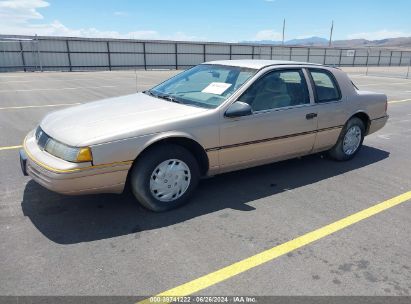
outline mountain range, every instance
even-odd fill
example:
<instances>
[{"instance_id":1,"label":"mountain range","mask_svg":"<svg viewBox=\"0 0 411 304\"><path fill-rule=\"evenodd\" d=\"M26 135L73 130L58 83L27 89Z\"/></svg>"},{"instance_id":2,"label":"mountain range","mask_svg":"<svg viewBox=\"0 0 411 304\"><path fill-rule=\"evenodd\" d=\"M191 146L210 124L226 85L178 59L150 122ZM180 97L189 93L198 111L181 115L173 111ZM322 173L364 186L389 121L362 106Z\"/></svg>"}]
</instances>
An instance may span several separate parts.
<instances>
[{"instance_id":1,"label":"mountain range","mask_svg":"<svg viewBox=\"0 0 411 304\"><path fill-rule=\"evenodd\" d=\"M332 46L339 47L376 47L395 48L393 47L411 48L411 37L402 37L398 38L389 38L378 40L355 39L345 40L338 40L332 41ZM328 46L329 42L327 39L320 37L313 36L313 37L298 39L287 40L284 44L290 46L294 45L297 46ZM283 43L281 41L269 40L260 40L258 41L244 41L241 43L247 43L254 44L256 43L261 44L280 45Z\"/></svg>"}]
</instances>

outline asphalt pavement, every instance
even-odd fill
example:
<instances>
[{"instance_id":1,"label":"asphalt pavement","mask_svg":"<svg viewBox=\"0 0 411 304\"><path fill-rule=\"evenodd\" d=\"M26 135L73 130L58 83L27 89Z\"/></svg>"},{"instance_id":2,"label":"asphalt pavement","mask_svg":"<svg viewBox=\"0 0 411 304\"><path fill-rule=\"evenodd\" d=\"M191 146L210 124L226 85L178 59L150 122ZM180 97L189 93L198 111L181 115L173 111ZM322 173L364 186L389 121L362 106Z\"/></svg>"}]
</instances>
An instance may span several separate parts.
<instances>
[{"instance_id":1,"label":"asphalt pavement","mask_svg":"<svg viewBox=\"0 0 411 304\"><path fill-rule=\"evenodd\" d=\"M257 254L411 190L411 79L353 75L352 80L360 89L387 93L390 101L388 109L390 120L382 130L367 137L359 154L350 162L335 162L319 154L226 174L203 180L190 204L173 211L158 214L142 209L130 194L113 195L65 196L50 192L21 174L18 158L18 148L27 132L35 127L45 114L63 108L104 98L129 94L146 89L176 73L176 71L118 71L112 72L0 73L0 295L103 295L150 296L180 285ZM199 295L342 295L346 296L357 295L411 295L411 201L409 200L255 267L193 293Z\"/></svg>"}]
</instances>

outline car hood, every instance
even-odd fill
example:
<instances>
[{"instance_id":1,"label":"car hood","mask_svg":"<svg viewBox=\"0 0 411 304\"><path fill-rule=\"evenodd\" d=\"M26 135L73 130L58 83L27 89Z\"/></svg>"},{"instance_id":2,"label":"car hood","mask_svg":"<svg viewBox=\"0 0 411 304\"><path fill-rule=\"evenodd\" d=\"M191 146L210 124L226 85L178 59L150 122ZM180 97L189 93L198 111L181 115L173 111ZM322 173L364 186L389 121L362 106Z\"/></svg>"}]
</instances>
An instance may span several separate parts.
<instances>
[{"instance_id":1,"label":"car hood","mask_svg":"<svg viewBox=\"0 0 411 304\"><path fill-rule=\"evenodd\" d=\"M157 132L157 126L205 111L206 109L179 104L149 96L143 93L137 93L135 94L106 99L81 105L68 108L48 114L42 121L40 125L43 130L51 137L61 142L71 146L82 146L96 144L128 137L137 136Z\"/></svg>"}]
</instances>

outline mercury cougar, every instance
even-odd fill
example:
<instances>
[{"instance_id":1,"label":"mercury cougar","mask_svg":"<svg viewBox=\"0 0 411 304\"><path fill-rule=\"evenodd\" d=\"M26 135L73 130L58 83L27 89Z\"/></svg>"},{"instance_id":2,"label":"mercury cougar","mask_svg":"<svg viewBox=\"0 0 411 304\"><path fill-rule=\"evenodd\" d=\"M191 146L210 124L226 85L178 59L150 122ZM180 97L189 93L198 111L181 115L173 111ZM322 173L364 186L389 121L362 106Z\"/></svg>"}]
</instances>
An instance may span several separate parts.
<instances>
[{"instance_id":1,"label":"mercury cougar","mask_svg":"<svg viewBox=\"0 0 411 304\"><path fill-rule=\"evenodd\" d=\"M338 68L316 64L287 61L259 60L222 60L203 63L182 72L148 90L134 94L96 101L50 113L26 136L20 155L20 162L23 173L50 190L69 195L104 193L122 193L127 184L138 202L152 211L165 211L186 203L192 195L201 178L205 177L325 151L336 161L345 161L351 159L359 152L365 136L375 132L387 123L387 95L359 90L345 73Z\"/></svg>"}]
</instances>

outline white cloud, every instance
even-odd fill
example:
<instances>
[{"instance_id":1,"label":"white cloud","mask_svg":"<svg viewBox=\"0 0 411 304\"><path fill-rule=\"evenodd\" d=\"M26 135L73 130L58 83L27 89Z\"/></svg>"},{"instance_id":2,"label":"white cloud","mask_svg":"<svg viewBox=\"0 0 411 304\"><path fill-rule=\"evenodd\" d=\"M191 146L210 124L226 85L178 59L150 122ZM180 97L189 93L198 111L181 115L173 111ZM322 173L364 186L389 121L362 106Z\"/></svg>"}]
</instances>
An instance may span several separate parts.
<instances>
[{"instance_id":1,"label":"white cloud","mask_svg":"<svg viewBox=\"0 0 411 304\"><path fill-rule=\"evenodd\" d=\"M123 11L117 11L113 13L115 16L128 16L128 13Z\"/></svg>"},{"instance_id":2,"label":"white cloud","mask_svg":"<svg viewBox=\"0 0 411 304\"><path fill-rule=\"evenodd\" d=\"M11 0L9 1L0 1L0 34L21 35L58 36L82 37L99 38L118 38L170 40L207 40L203 37L191 36L181 32L177 32L171 35L162 35L154 30L138 30L125 33L121 33L117 31L102 31L94 27L86 28L69 28L56 19L50 23L33 23L33 20L40 20L44 19L38 9L48 7L49 3L42 0ZM115 12L114 14L118 16L124 16L125 12Z\"/></svg>"},{"instance_id":3,"label":"white cloud","mask_svg":"<svg viewBox=\"0 0 411 304\"><path fill-rule=\"evenodd\" d=\"M48 2L40 0L12 0L8 1L0 1L0 28L2 29L5 27L2 25L7 25L8 23L15 24L23 24L27 22L27 20L34 19L43 19L43 17L36 9L45 7L50 6Z\"/></svg>"},{"instance_id":4,"label":"white cloud","mask_svg":"<svg viewBox=\"0 0 411 304\"><path fill-rule=\"evenodd\" d=\"M276 1L277 0L263 0L266 2L272 3Z\"/></svg>"},{"instance_id":5,"label":"white cloud","mask_svg":"<svg viewBox=\"0 0 411 304\"><path fill-rule=\"evenodd\" d=\"M256 33L254 40L281 40L282 38L282 34L273 30L269 29L265 30L262 30Z\"/></svg>"},{"instance_id":6,"label":"white cloud","mask_svg":"<svg viewBox=\"0 0 411 304\"><path fill-rule=\"evenodd\" d=\"M164 37L163 39L169 40L186 41L205 41L208 39L205 37L196 36L192 35L188 35L183 32L176 32L176 33Z\"/></svg>"},{"instance_id":7,"label":"white cloud","mask_svg":"<svg viewBox=\"0 0 411 304\"><path fill-rule=\"evenodd\" d=\"M351 34L346 37L349 39L360 39L375 40L379 40L387 38L410 37L411 33L410 32L396 31L390 31L385 29L383 30L372 32L364 32Z\"/></svg>"}]
</instances>

